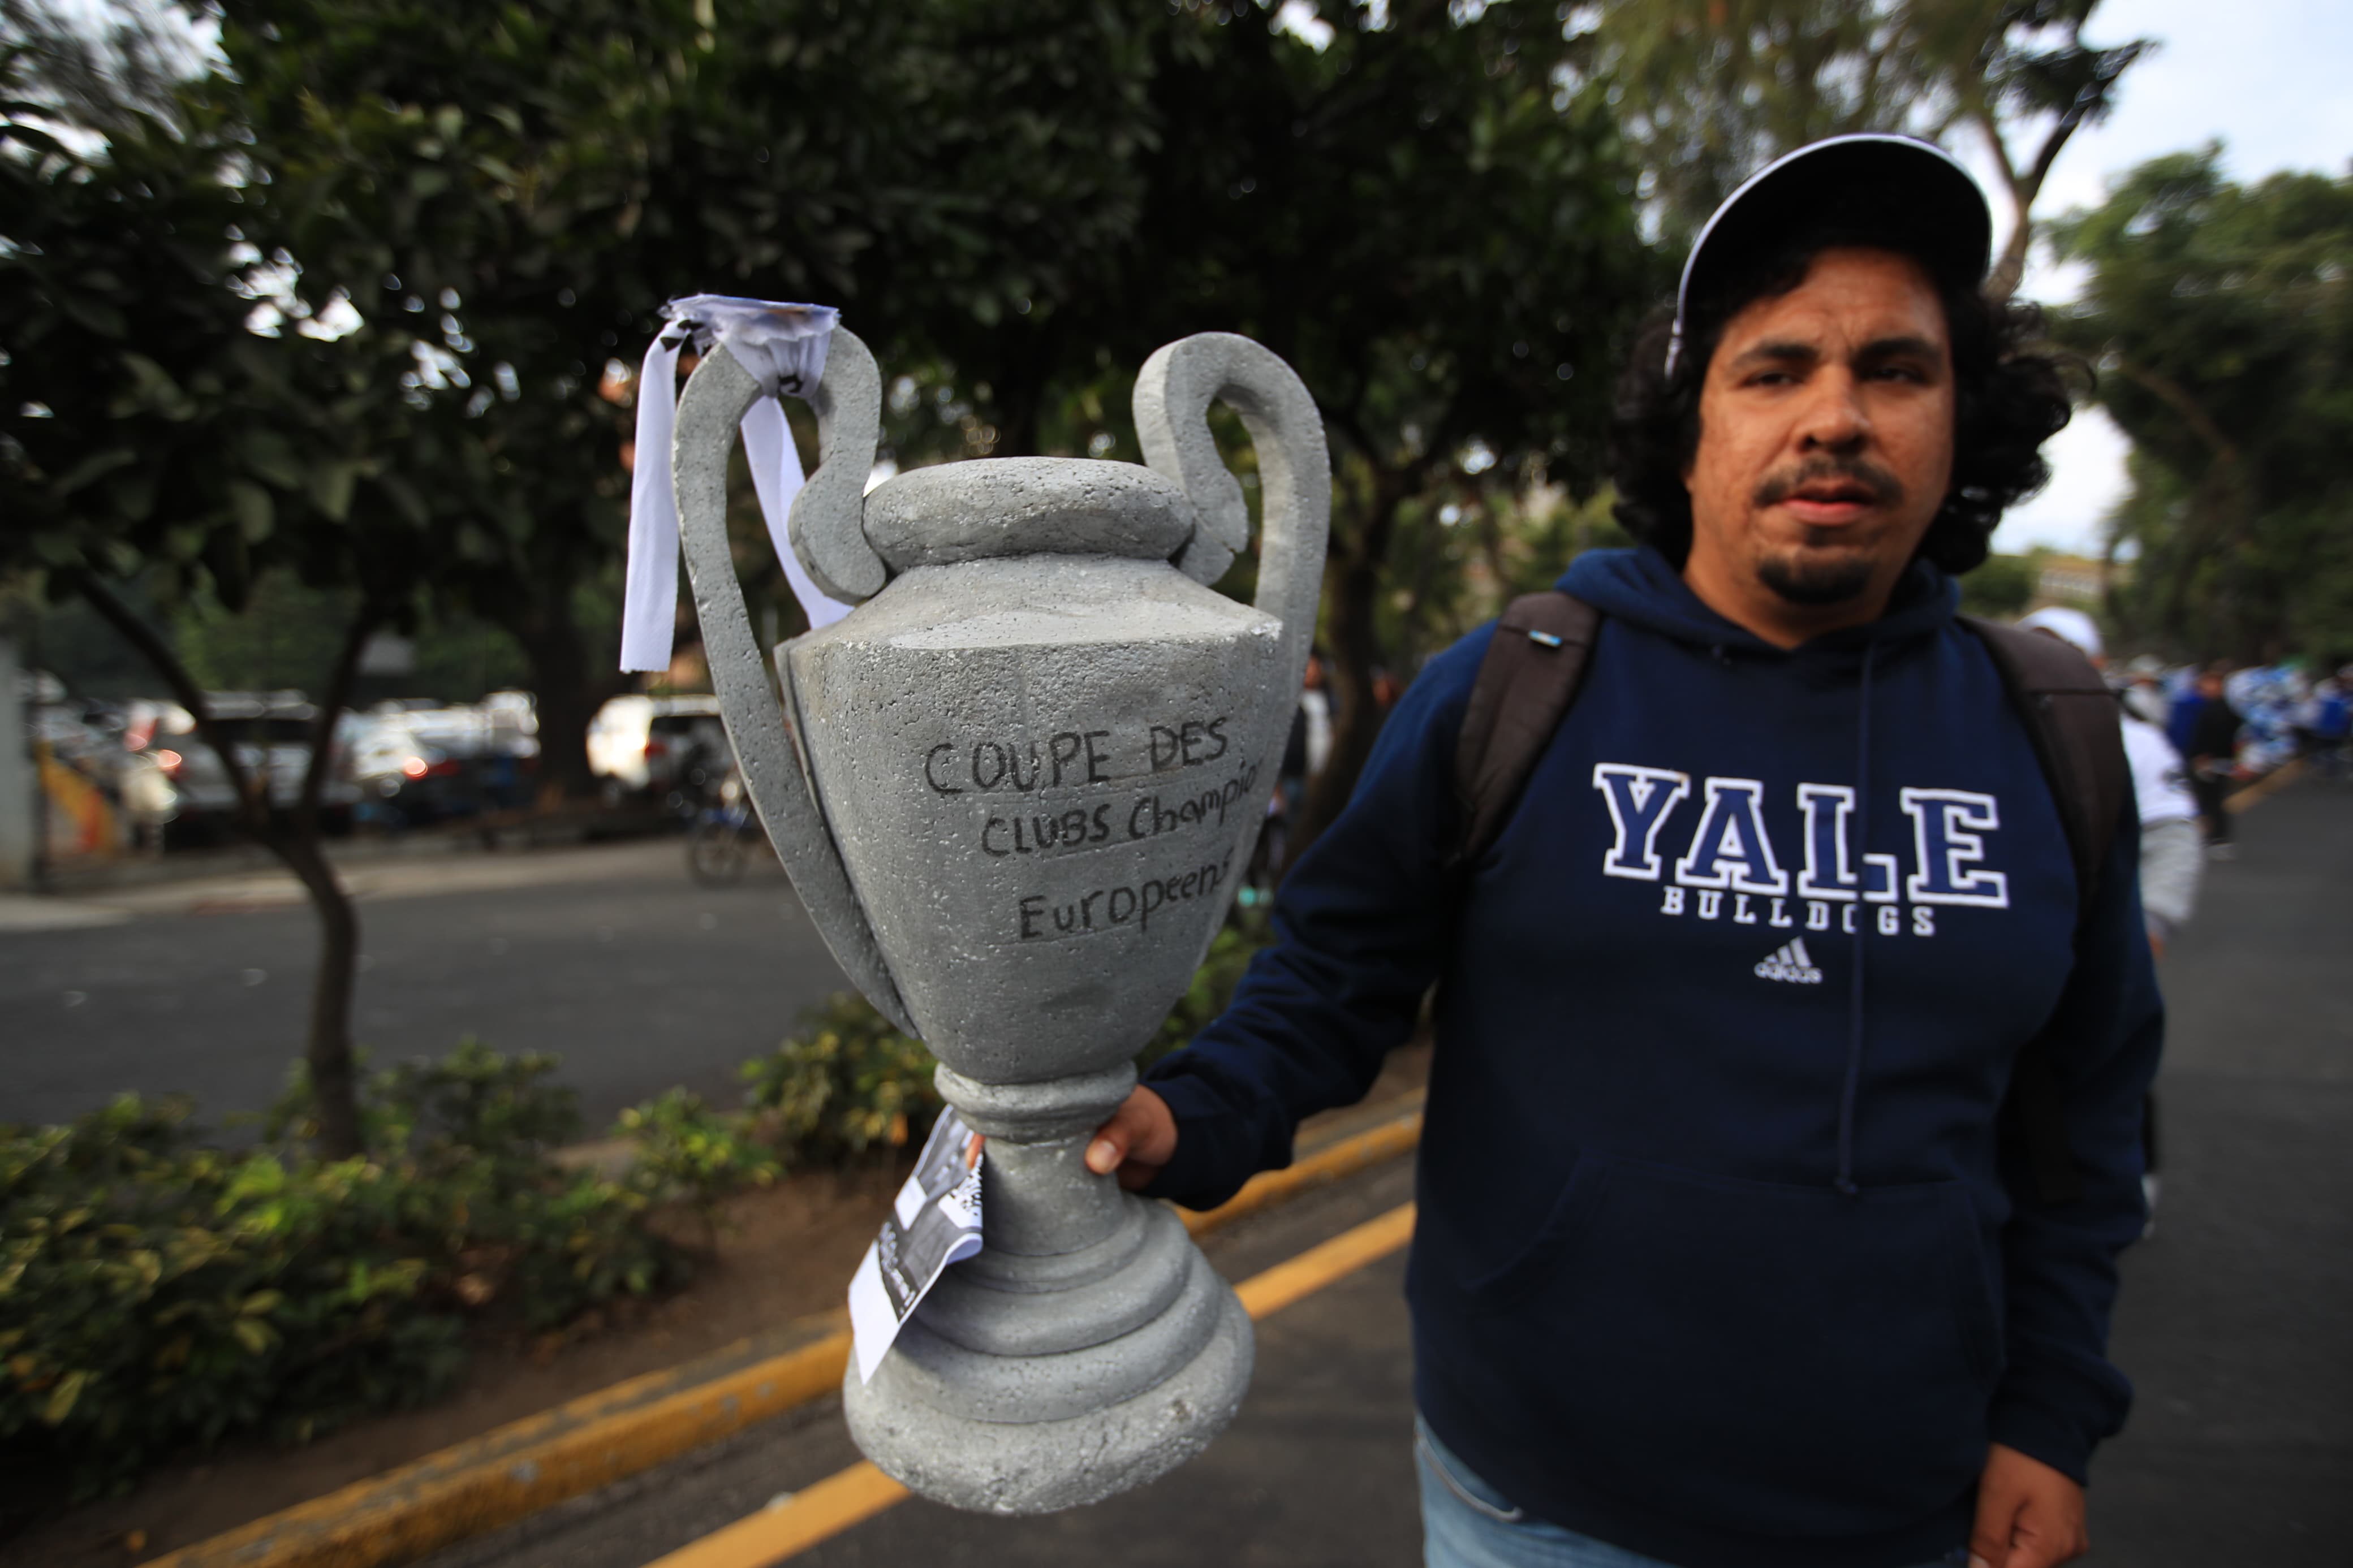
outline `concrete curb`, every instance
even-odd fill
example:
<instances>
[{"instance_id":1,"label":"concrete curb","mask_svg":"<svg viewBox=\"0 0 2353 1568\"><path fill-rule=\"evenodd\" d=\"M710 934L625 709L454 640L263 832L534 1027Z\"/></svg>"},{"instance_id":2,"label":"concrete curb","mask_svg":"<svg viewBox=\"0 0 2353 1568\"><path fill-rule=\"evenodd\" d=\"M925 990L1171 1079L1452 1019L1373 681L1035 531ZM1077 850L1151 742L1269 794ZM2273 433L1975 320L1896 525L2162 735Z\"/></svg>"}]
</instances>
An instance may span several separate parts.
<instances>
[{"instance_id":1,"label":"concrete curb","mask_svg":"<svg viewBox=\"0 0 2353 1568\"><path fill-rule=\"evenodd\" d=\"M392 1568L625 1479L838 1391L850 1346L845 1312L826 1313L681 1366L630 1379L149 1562L148 1568ZM1377 1126L1337 1137L1285 1170L1261 1173L1217 1210L1183 1215L1189 1232L1202 1235L1414 1149L1419 1141L1422 1095L1418 1091L1393 1105Z\"/></svg>"}]
</instances>

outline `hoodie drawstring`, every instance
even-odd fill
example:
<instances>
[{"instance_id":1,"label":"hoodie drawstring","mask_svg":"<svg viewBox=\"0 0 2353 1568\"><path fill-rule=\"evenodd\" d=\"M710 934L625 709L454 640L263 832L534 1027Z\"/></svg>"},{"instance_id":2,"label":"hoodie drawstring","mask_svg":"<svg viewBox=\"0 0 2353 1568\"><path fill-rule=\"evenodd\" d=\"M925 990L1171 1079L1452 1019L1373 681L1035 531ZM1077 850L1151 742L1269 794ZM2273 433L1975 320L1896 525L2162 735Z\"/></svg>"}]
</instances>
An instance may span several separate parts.
<instances>
[{"instance_id":1,"label":"hoodie drawstring","mask_svg":"<svg viewBox=\"0 0 2353 1568\"><path fill-rule=\"evenodd\" d=\"M1857 916L1852 942L1848 1052L1839 1106L1837 1191L1852 1197L1860 1192L1852 1173L1855 1111L1865 1042L1865 963L1869 923L1863 917L1869 891L1871 705L1877 638L1865 643L1860 685L1861 697L1856 771Z\"/></svg>"}]
</instances>

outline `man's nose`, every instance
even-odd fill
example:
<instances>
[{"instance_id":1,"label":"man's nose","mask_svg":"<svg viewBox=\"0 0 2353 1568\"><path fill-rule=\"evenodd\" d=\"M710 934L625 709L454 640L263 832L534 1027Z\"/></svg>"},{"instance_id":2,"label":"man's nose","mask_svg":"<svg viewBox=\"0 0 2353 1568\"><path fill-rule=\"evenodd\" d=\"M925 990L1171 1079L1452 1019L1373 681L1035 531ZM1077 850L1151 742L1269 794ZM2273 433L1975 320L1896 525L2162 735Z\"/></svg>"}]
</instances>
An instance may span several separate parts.
<instances>
[{"instance_id":1,"label":"man's nose","mask_svg":"<svg viewBox=\"0 0 2353 1568\"><path fill-rule=\"evenodd\" d=\"M1859 383L1852 375L1836 372L1818 378L1811 399L1798 431L1803 449L1839 452L1856 450L1867 442L1871 428L1868 416L1861 402Z\"/></svg>"}]
</instances>

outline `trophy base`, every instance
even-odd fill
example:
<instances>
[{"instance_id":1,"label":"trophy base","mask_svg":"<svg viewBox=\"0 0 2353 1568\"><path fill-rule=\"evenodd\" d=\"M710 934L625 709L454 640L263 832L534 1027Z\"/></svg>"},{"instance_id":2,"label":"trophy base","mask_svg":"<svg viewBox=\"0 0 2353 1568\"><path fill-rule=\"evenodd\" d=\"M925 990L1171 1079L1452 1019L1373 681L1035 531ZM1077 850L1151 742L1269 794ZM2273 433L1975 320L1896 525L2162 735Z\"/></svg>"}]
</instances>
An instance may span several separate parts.
<instances>
[{"instance_id":1,"label":"trophy base","mask_svg":"<svg viewBox=\"0 0 2353 1568\"><path fill-rule=\"evenodd\" d=\"M1092 1503L1151 1480L1203 1450L1237 1412L1251 1373L1254 1339L1246 1312L1165 1208L1131 1198L1119 1239L1132 1264L1155 1254L1174 1265L1177 1286L1138 1324L1134 1269L1095 1285L1022 1290L975 1282L939 1305L927 1299L869 1382L860 1382L854 1362L844 1374L844 1409L855 1443L880 1468L922 1496L957 1509L1005 1515L1039 1514ZM1078 1349L1029 1348L1023 1341L1070 1342L1074 1321L1092 1317L1115 1331L1123 1321L1135 1325ZM1103 1298L1107 1289L1130 1299L1125 1312ZM941 1286L969 1266L958 1265Z\"/></svg>"}]
</instances>

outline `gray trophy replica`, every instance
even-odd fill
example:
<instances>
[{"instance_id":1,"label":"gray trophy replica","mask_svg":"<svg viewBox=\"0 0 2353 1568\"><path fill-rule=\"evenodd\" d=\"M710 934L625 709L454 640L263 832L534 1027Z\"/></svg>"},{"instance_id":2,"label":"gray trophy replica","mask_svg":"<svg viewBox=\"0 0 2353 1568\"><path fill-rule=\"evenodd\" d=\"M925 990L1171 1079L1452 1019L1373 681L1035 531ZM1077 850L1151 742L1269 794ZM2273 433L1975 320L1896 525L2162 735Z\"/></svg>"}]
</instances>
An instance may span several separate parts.
<instances>
[{"instance_id":1,"label":"gray trophy replica","mask_svg":"<svg viewBox=\"0 0 2353 1568\"><path fill-rule=\"evenodd\" d=\"M1187 985L1247 865L1296 702L1319 597L1330 504L1327 447L1314 403L1287 364L1247 338L1206 333L1161 348L1142 369L1133 404L1148 465L1042 458L970 460L907 472L863 494L879 441L881 379L866 346L837 328L814 391L821 459L790 510L791 547L817 585L855 611L776 650L787 711L781 714L736 584L723 519L729 450L763 386L723 340L693 372L677 412L674 493L710 669L751 795L796 887L843 968L876 1006L936 1053L938 1088L985 1143L983 1252L946 1271L869 1381L845 1376L846 1409L855 1441L884 1470L924 1496L967 1510L1030 1514L1092 1502L1152 1479L1204 1448L1237 1410L1253 1363L1248 1317L1165 1205L1134 1198L1083 1166L1086 1140L1136 1081L1132 1059ZM1209 589L1249 540L1243 492L1220 462L1205 416L1213 399L1236 408L1256 443L1265 523L1255 607Z\"/></svg>"}]
</instances>

